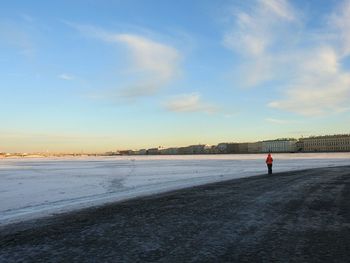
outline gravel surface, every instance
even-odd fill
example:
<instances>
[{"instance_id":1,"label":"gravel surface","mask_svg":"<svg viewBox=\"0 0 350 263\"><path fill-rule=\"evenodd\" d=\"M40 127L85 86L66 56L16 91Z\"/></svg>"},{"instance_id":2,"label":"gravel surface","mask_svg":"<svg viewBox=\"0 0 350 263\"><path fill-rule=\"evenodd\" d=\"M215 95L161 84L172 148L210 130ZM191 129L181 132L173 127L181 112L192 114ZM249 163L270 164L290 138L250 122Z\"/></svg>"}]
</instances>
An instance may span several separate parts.
<instances>
[{"instance_id":1,"label":"gravel surface","mask_svg":"<svg viewBox=\"0 0 350 263\"><path fill-rule=\"evenodd\" d=\"M133 200L44 219L0 227L0 262L349 262L350 254L350 167L333 167L276 174L269 176L265 175L211 184Z\"/></svg>"}]
</instances>

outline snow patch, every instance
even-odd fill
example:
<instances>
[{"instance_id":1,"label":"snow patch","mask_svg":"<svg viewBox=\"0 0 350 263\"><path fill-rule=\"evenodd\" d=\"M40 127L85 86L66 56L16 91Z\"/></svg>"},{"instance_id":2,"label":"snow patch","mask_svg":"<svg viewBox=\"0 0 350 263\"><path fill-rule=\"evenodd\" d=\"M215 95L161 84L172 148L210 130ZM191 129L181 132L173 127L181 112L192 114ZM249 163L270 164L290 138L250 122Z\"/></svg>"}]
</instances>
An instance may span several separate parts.
<instances>
[{"instance_id":1,"label":"snow patch","mask_svg":"<svg viewBox=\"0 0 350 263\"><path fill-rule=\"evenodd\" d=\"M92 206L158 193L214 182L257 175L266 173L265 154L245 155L208 155L168 156L133 156L95 157L26 159L0 159L0 225L21 221ZM323 167L350 165L350 153L319 153L317 154L274 154L274 172L278 172Z\"/></svg>"}]
</instances>

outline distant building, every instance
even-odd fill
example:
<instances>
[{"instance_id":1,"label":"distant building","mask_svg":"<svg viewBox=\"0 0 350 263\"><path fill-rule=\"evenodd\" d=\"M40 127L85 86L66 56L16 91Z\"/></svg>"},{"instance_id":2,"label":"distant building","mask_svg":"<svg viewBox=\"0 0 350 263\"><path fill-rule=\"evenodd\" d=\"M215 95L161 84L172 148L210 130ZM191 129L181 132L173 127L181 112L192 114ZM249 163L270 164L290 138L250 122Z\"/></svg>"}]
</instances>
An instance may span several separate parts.
<instances>
[{"instance_id":1,"label":"distant building","mask_svg":"<svg viewBox=\"0 0 350 263\"><path fill-rule=\"evenodd\" d=\"M110 156L117 155L120 153L116 152L110 151L108 152L107 152L103 155Z\"/></svg>"},{"instance_id":2,"label":"distant building","mask_svg":"<svg viewBox=\"0 0 350 263\"><path fill-rule=\"evenodd\" d=\"M151 155L159 155L160 153L159 149L157 148L151 148L147 150L146 153L146 154Z\"/></svg>"},{"instance_id":3,"label":"distant building","mask_svg":"<svg viewBox=\"0 0 350 263\"><path fill-rule=\"evenodd\" d=\"M206 145L204 145L198 144L200 145L191 145L186 147L182 147L178 148L178 154L204 154L205 152Z\"/></svg>"},{"instance_id":4,"label":"distant building","mask_svg":"<svg viewBox=\"0 0 350 263\"><path fill-rule=\"evenodd\" d=\"M307 152L346 152L350 151L350 134L346 134L344 135L335 135L319 136L304 138L300 138L299 140L301 146L302 144L302 151Z\"/></svg>"},{"instance_id":5,"label":"distant building","mask_svg":"<svg viewBox=\"0 0 350 263\"><path fill-rule=\"evenodd\" d=\"M262 142L256 142L252 143L248 143L248 153L261 153L262 151Z\"/></svg>"},{"instance_id":6,"label":"distant building","mask_svg":"<svg viewBox=\"0 0 350 263\"><path fill-rule=\"evenodd\" d=\"M225 154L230 152L232 143L219 143L216 147L218 153Z\"/></svg>"},{"instance_id":7,"label":"distant building","mask_svg":"<svg viewBox=\"0 0 350 263\"><path fill-rule=\"evenodd\" d=\"M247 153L248 153L248 143L238 143L238 153L242 154Z\"/></svg>"},{"instance_id":8,"label":"distant building","mask_svg":"<svg viewBox=\"0 0 350 263\"><path fill-rule=\"evenodd\" d=\"M248 143L220 143L216 146L218 153L227 154L233 154L248 153Z\"/></svg>"},{"instance_id":9,"label":"distant building","mask_svg":"<svg viewBox=\"0 0 350 263\"><path fill-rule=\"evenodd\" d=\"M198 145L192 145L187 147L191 155L192 154L203 154L205 153L204 148L205 150L206 145L202 145L200 144Z\"/></svg>"},{"instance_id":10,"label":"distant building","mask_svg":"<svg viewBox=\"0 0 350 263\"><path fill-rule=\"evenodd\" d=\"M204 149L204 154L212 154L216 153L215 150L215 146L210 145L206 144L208 145L205 145L203 151Z\"/></svg>"},{"instance_id":11,"label":"distant building","mask_svg":"<svg viewBox=\"0 0 350 263\"><path fill-rule=\"evenodd\" d=\"M121 155L130 155L134 154L134 151L130 150L120 150L119 153Z\"/></svg>"},{"instance_id":12,"label":"distant building","mask_svg":"<svg viewBox=\"0 0 350 263\"><path fill-rule=\"evenodd\" d=\"M296 152L303 152L304 150L304 141L302 140L298 140L296 143Z\"/></svg>"},{"instance_id":13,"label":"distant building","mask_svg":"<svg viewBox=\"0 0 350 263\"><path fill-rule=\"evenodd\" d=\"M350 152L350 134L346 134L344 135L337 135L317 136L305 138L301 138L297 140L293 138L286 138L256 142L244 143L220 143L214 146L202 144L176 148L177 147L165 148L160 146L156 148L144 149L134 151L130 150L126 150L114 152L107 152L106 155L113 155L117 154L126 155L173 155L180 154L178 155L195 154L234 154L257 153L278 152L278 153L301 152ZM3 156L0 152L0 157Z\"/></svg>"},{"instance_id":14,"label":"distant building","mask_svg":"<svg viewBox=\"0 0 350 263\"><path fill-rule=\"evenodd\" d=\"M207 145L204 150L206 154L218 154L219 152L217 148L217 145Z\"/></svg>"},{"instance_id":15,"label":"distant building","mask_svg":"<svg viewBox=\"0 0 350 263\"><path fill-rule=\"evenodd\" d=\"M147 150L145 149L141 149L136 151L133 153L136 155L146 155L147 154Z\"/></svg>"},{"instance_id":16,"label":"distant building","mask_svg":"<svg viewBox=\"0 0 350 263\"><path fill-rule=\"evenodd\" d=\"M295 139L276 139L278 140L273 140L263 141L262 144L262 152L266 153L269 152L279 152L281 153L286 152L284 153L291 152L295 152L296 150L296 146L297 140Z\"/></svg>"},{"instance_id":17,"label":"distant building","mask_svg":"<svg viewBox=\"0 0 350 263\"><path fill-rule=\"evenodd\" d=\"M162 149L160 150L160 154L165 155L174 155L178 154L178 149L173 147L174 148L168 148Z\"/></svg>"}]
</instances>

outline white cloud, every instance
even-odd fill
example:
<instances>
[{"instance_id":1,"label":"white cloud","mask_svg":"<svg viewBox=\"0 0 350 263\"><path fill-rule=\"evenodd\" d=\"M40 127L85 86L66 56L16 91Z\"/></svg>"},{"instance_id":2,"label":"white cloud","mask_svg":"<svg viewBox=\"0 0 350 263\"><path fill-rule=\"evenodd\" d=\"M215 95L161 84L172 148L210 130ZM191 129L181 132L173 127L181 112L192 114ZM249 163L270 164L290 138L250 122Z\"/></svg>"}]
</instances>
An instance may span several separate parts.
<instances>
[{"instance_id":1,"label":"white cloud","mask_svg":"<svg viewBox=\"0 0 350 263\"><path fill-rule=\"evenodd\" d=\"M286 20L287 20L291 21L296 19L295 14L294 8L285 0L260 0L260 3L265 7L267 12L273 13L273 14Z\"/></svg>"},{"instance_id":2,"label":"white cloud","mask_svg":"<svg viewBox=\"0 0 350 263\"><path fill-rule=\"evenodd\" d=\"M177 74L178 70L178 64L181 56L179 52L174 48L170 46L156 42L146 38L140 36L129 34L120 34L116 36L116 40L125 44L128 46L132 53L134 64L138 69L148 71L152 74L153 78L155 76L162 81L167 81L173 78Z\"/></svg>"},{"instance_id":3,"label":"white cloud","mask_svg":"<svg viewBox=\"0 0 350 263\"><path fill-rule=\"evenodd\" d=\"M339 70L339 59L335 50L330 46L319 46L321 47L316 47L310 50L309 50L308 54L303 54L303 58L301 58L303 63L300 64L300 70L309 74L315 74L319 75L326 74L336 74Z\"/></svg>"},{"instance_id":4,"label":"white cloud","mask_svg":"<svg viewBox=\"0 0 350 263\"><path fill-rule=\"evenodd\" d=\"M338 6L337 10L330 16L330 20L329 22L331 29L335 31L334 32L336 36L337 44L340 52L339 52L342 57L345 57L350 55L350 0L346 0Z\"/></svg>"},{"instance_id":5,"label":"white cloud","mask_svg":"<svg viewBox=\"0 0 350 263\"><path fill-rule=\"evenodd\" d=\"M233 14L234 22L230 25L230 29L224 34L223 43L226 47L234 51L240 58L240 65L234 70L237 81L243 87L254 87L274 79L280 73L275 71L276 67L274 65L281 62L282 58L277 58L274 54L276 50L286 49L293 40L293 34L285 29L292 27L294 28L299 26L299 21L297 20L298 14L294 8L286 1L282 0L256 0L252 6L247 10L236 10Z\"/></svg>"},{"instance_id":6,"label":"white cloud","mask_svg":"<svg viewBox=\"0 0 350 263\"><path fill-rule=\"evenodd\" d=\"M175 97L164 104L166 109L170 111L177 112L200 112L213 113L219 110L218 109L217 107L211 104L202 101L201 99L201 95L198 93L191 93L189 94L183 94Z\"/></svg>"},{"instance_id":7,"label":"white cloud","mask_svg":"<svg viewBox=\"0 0 350 263\"><path fill-rule=\"evenodd\" d=\"M126 97L136 97L150 95L155 93L177 77L180 71L181 53L175 48L170 45L136 34L126 34L112 33L95 27L71 24L69 24L84 34L101 40L106 42L125 45L129 51L128 55L131 59L131 72L136 76L135 79L140 79L129 86L121 89L120 95Z\"/></svg>"},{"instance_id":8,"label":"white cloud","mask_svg":"<svg viewBox=\"0 0 350 263\"><path fill-rule=\"evenodd\" d=\"M261 56L251 61L247 61L241 65L237 71L238 75L237 73L238 78L237 83L240 83L244 87L254 87L271 79L275 76L276 72L273 72L273 61L267 56Z\"/></svg>"},{"instance_id":9,"label":"white cloud","mask_svg":"<svg viewBox=\"0 0 350 263\"><path fill-rule=\"evenodd\" d=\"M345 1L330 17L327 25L323 28L313 29L302 24L302 14L292 6L290 2L279 0L258 0L251 7L252 12L239 11L234 15L235 25L224 37L224 44L243 57L240 65L238 78L243 86L254 87L270 81L277 81L283 90L281 94L285 98L275 99L268 104L269 107L308 116L321 115L346 111L350 102L350 73L342 65L344 60L350 53L350 0Z\"/></svg>"},{"instance_id":10,"label":"white cloud","mask_svg":"<svg viewBox=\"0 0 350 263\"><path fill-rule=\"evenodd\" d=\"M296 20L296 11L289 5L287 1L281 0L258 0L252 8L248 12L239 10L234 13L234 24L231 29L224 36L224 45L229 48L235 50L238 54L251 56L254 57L258 57L265 54L266 51L276 42L275 35L276 32L283 33L285 25ZM278 39L280 45L282 44L281 39Z\"/></svg>"},{"instance_id":11,"label":"white cloud","mask_svg":"<svg viewBox=\"0 0 350 263\"><path fill-rule=\"evenodd\" d=\"M72 80L75 78L71 75L66 73L63 73L59 75L58 78L65 80Z\"/></svg>"},{"instance_id":12,"label":"white cloud","mask_svg":"<svg viewBox=\"0 0 350 263\"><path fill-rule=\"evenodd\" d=\"M270 102L269 106L273 108L281 109L307 116L319 115L323 115L331 113L338 113L348 110L348 105L350 101L350 73L341 68L341 60L334 47L319 47L310 50L308 55L303 55L296 67L296 75L289 85L284 93L286 98Z\"/></svg>"},{"instance_id":13,"label":"white cloud","mask_svg":"<svg viewBox=\"0 0 350 263\"><path fill-rule=\"evenodd\" d=\"M269 107L281 109L309 116L316 115L322 115L332 113L342 112L348 109L347 105L349 104L350 92L350 75L345 73L337 73L335 74L331 74L324 76L319 76L318 81L315 77L304 76L304 79L300 78L300 84L297 86L291 86L286 92L286 99L269 102Z\"/></svg>"},{"instance_id":14,"label":"white cloud","mask_svg":"<svg viewBox=\"0 0 350 263\"><path fill-rule=\"evenodd\" d=\"M236 24L233 29L228 32L224 35L224 45L229 48L234 50L239 54L247 55L256 56L263 54L268 43L268 38L264 36L264 29L257 19L252 15L250 15L244 12L239 12L236 16Z\"/></svg>"}]
</instances>

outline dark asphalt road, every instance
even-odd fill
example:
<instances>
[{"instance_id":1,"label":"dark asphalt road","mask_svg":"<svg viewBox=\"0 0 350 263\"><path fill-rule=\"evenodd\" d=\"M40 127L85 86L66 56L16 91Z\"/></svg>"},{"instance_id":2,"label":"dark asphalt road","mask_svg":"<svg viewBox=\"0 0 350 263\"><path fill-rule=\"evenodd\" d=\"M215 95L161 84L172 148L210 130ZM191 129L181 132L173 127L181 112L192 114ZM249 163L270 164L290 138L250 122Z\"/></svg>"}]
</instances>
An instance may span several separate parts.
<instances>
[{"instance_id":1,"label":"dark asphalt road","mask_svg":"<svg viewBox=\"0 0 350 263\"><path fill-rule=\"evenodd\" d=\"M59 216L0 228L0 262L350 262L350 167L336 167L283 173L270 176L265 175L212 184L134 200Z\"/></svg>"}]
</instances>

